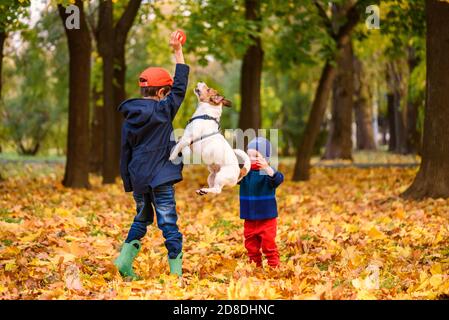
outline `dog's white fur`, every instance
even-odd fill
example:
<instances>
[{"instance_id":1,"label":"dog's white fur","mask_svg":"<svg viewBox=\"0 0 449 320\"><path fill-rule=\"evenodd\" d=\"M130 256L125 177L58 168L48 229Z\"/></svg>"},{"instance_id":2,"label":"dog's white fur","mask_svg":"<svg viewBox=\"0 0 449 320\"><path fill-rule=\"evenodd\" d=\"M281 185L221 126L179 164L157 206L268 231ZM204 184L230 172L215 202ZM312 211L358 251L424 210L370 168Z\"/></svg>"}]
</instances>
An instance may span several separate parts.
<instances>
[{"instance_id":1,"label":"dog's white fur","mask_svg":"<svg viewBox=\"0 0 449 320\"><path fill-rule=\"evenodd\" d=\"M210 173L207 180L209 187L197 190L197 194L216 193L221 193L223 186L235 186L241 178L249 172L250 168L250 160L247 154L242 150L232 148L222 134L220 133L195 142L191 146L191 142L209 134L218 131L218 125L214 120L196 119L188 124L182 136L172 151L169 160L173 162L181 151L184 159L189 159L191 154L201 157L201 162L207 165ZM219 121L222 113L223 104L213 105L207 102L201 101L200 94L202 91L207 89L207 85L201 81L194 90L199 100L198 106L192 117L203 115L207 115L216 119ZM243 176L240 176L241 172L238 160L237 155L244 160L244 169Z\"/></svg>"}]
</instances>

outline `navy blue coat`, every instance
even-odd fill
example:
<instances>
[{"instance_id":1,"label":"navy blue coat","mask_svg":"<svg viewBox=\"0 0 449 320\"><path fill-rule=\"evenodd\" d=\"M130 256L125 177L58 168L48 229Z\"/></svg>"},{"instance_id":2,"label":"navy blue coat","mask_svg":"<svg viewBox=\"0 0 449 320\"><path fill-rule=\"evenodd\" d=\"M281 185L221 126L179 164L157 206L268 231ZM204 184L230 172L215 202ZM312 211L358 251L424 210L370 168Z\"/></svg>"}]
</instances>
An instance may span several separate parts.
<instances>
[{"instance_id":1,"label":"navy blue coat","mask_svg":"<svg viewBox=\"0 0 449 320\"><path fill-rule=\"evenodd\" d=\"M158 101L151 99L130 99L123 102L119 107L125 118L122 129L120 169L125 192L147 193L152 188L165 183L175 183L182 180L182 164L175 165L168 160L171 150L176 143L171 136L173 132L172 122L185 96L188 81L189 67L184 64L177 64L172 88L170 93L164 100Z\"/></svg>"},{"instance_id":2,"label":"navy blue coat","mask_svg":"<svg viewBox=\"0 0 449 320\"><path fill-rule=\"evenodd\" d=\"M275 193L277 187L283 182L284 178L283 174L277 170L272 177L265 174L261 174L260 170L250 170L248 174L239 182L240 186L240 218L250 220L258 220L274 218L278 217L277 203Z\"/></svg>"}]
</instances>

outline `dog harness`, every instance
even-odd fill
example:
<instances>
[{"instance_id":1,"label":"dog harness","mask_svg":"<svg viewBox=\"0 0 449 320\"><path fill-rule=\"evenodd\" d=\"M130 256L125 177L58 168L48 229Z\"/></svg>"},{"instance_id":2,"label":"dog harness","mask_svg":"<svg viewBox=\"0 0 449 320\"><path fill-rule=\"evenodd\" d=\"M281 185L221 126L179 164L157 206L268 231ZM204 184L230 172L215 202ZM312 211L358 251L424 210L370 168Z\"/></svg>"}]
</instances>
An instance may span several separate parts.
<instances>
[{"instance_id":1,"label":"dog harness","mask_svg":"<svg viewBox=\"0 0 449 320\"><path fill-rule=\"evenodd\" d=\"M195 120L199 119L206 120L212 120L216 122L218 126L218 130L215 132L210 133L193 140L190 144L191 147L194 143L202 140L217 134L220 134L220 125L219 121L215 118L208 115L201 115L192 118L187 122L187 126L188 125Z\"/></svg>"}]
</instances>

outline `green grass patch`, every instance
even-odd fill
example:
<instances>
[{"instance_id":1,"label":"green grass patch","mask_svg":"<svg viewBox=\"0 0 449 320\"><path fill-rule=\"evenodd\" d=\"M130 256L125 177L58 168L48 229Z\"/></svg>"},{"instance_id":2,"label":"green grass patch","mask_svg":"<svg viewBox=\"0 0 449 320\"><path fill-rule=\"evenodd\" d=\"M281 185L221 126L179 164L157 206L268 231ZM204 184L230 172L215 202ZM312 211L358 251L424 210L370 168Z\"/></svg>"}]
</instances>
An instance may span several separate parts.
<instances>
[{"instance_id":1,"label":"green grass patch","mask_svg":"<svg viewBox=\"0 0 449 320\"><path fill-rule=\"evenodd\" d=\"M338 280L334 280L336 281L334 282L332 287L335 288L341 285L346 281L342 279L336 279Z\"/></svg>"},{"instance_id":2,"label":"green grass patch","mask_svg":"<svg viewBox=\"0 0 449 320\"><path fill-rule=\"evenodd\" d=\"M329 263L325 262L321 263L317 263L316 265L320 271L327 271L329 267Z\"/></svg>"},{"instance_id":3,"label":"green grass patch","mask_svg":"<svg viewBox=\"0 0 449 320\"><path fill-rule=\"evenodd\" d=\"M96 228L94 229L90 232L91 237L92 236L101 236L106 234L100 229Z\"/></svg>"},{"instance_id":4,"label":"green grass patch","mask_svg":"<svg viewBox=\"0 0 449 320\"><path fill-rule=\"evenodd\" d=\"M383 280L380 285L380 288L389 289L390 289L394 288L397 284L397 283L394 277L388 277L384 279Z\"/></svg>"},{"instance_id":5,"label":"green grass patch","mask_svg":"<svg viewBox=\"0 0 449 320\"><path fill-rule=\"evenodd\" d=\"M0 208L0 215L9 215L11 213L8 209L4 208Z\"/></svg>"},{"instance_id":6,"label":"green grass patch","mask_svg":"<svg viewBox=\"0 0 449 320\"><path fill-rule=\"evenodd\" d=\"M303 235L299 238L304 241L310 240L314 239L313 238L311 235L307 234Z\"/></svg>"},{"instance_id":7,"label":"green grass patch","mask_svg":"<svg viewBox=\"0 0 449 320\"><path fill-rule=\"evenodd\" d=\"M9 239L3 239L2 238L1 243L6 246L11 246L13 243L13 241Z\"/></svg>"},{"instance_id":8,"label":"green grass patch","mask_svg":"<svg viewBox=\"0 0 449 320\"><path fill-rule=\"evenodd\" d=\"M214 223L211 228L214 229L219 229L224 232L223 233L227 235L228 234L233 230L238 228L240 227L236 225L231 222L232 221L226 220L221 218Z\"/></svg>"},{"instance_id":9,"label":"green grass patch","mask_svg":"<svg viewBox=\"0 0 449 320\"><path fill-rule=\"evenodd\" d=\"M8 223L17 223L17 224L22 222L24 220L21 218L5 217L0 217L0 220Z\"/></svg>"},{"instance_id":10,"label":"green grass patch","mask_svg":"<svg viewBox=\"0 0 449 320\"><path fill-rule=\"evenodd\" d=\"M13 152L4 152L0 153L0 160L15 161L30 161L45 162L49 161L50 162L64 162L66 158L65 156L53 155L37 155L33 156L29 155L21 155L17 153Z\"/></svg>"},{"instance_id":11,"label":"green grass patch","mask_svg":"<svg viewBox=\"0 0 449 320\"><path fill-rule=\"evenodd\" d=\"M449 246L445 248L441 251L441 254L445 256L449 256Z\"/></svg>"}]
</instances>

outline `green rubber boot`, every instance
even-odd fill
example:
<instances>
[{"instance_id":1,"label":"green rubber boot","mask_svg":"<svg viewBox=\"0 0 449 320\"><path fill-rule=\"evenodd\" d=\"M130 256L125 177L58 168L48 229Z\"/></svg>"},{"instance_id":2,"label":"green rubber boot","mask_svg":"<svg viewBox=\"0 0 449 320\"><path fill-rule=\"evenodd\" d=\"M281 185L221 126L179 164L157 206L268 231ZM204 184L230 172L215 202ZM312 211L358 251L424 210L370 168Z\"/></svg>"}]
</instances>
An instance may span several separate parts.
<instances>
[{"instance_id":1,"label":"green rubber boot","mask_svg":"<svg viewBox=\"0 0 449 320\"><path fill-rule=\"evenodd\" d=\"M170 268L170 274L175 274L179 276L182 276L182 257L183 255L181 251L175 259L168 259Z\"/></svg>"},{"instance_id":2,"label":"green rubber boot","mask_svg":"<svg viewBox=\"0 0 449 320\"><path fill-rule=\"evenodd\" d=\"M141 244L139 240L134 240L130 242L123 244L119 257L114 261L114 264L118 269L123 278L130 278L133 280L137 280L142 279L134 273L132 266L134 260L141 248Z\"/></svg>"}]
</instances>

